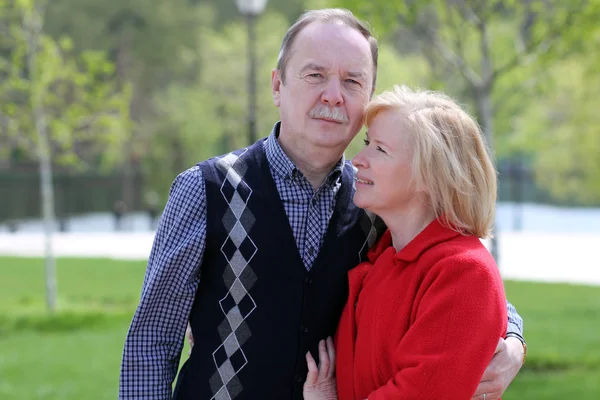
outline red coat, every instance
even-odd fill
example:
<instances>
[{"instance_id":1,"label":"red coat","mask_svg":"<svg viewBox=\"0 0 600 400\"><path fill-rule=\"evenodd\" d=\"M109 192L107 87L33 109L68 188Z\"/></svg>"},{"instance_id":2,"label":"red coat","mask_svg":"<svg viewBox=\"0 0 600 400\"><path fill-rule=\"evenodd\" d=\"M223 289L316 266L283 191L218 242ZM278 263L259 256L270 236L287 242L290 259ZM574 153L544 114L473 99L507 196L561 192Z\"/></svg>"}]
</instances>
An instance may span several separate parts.
<instances>
[{"instance_id":1,"label":"red coat","mask_svg":"<svg viewBox=\"0 0 600 400\"><path fill-rule=\"evenodd\" d=\"M349 298L342 315L336 337L337 361L336 365L338 394L340 400L419 400L470 400L485 370L492 358L500 338L505 336L507 325L506 301L502 280L494 260L478 238L459 234L434 221L398 253L393 247L389 230L369 252L369 261L363 262L349 272Z\"/></svg>"}]
</instances>

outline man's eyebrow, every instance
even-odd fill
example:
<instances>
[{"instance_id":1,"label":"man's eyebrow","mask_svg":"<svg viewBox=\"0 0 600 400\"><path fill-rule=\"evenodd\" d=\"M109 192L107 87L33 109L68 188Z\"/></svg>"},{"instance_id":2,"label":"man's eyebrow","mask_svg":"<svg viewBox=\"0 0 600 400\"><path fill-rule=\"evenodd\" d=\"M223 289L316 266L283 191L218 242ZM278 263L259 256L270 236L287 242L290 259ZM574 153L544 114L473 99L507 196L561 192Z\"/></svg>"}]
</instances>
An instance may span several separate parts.
<instances>
[{"instance_id":1,"label":"man's eyebrow","mask_svg":"<svg viewBox=\"0 0 600 400\"><path fill-rule=\"evenodd\" d=\"M313 63L307 63L301 70L301 72L306 72L304 71L310 70L323 71L327 69L323 66Z\"/></svg>"},{"instance_id":2,"label":"man's eyebrow","mask_svg":"<svg viewBox=\"0 0 600 400\"><path fill-rule=\"evenodd\" d=\"M365 78L365 74L361 72L357 71L349 71L348 74L349 77L358 78L364 79Z\"/></svg>"}]
</instances>

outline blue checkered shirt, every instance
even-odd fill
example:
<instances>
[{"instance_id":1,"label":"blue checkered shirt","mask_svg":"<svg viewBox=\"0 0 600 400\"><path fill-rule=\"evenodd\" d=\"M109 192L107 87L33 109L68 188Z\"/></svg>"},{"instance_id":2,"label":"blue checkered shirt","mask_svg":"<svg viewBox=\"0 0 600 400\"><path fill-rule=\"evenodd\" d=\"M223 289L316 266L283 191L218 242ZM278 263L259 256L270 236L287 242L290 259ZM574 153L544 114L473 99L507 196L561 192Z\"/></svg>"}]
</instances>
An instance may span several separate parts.
<instances>
[{"instance_id":1,"label":"blue checkered shirt","mask_svg":"<svg viewBox=\"0 0 600 400\"><path fill-rule=\"evenodd\" d=\"M200 168L196 166L180 174L173 183L167 204L158 226L142 288L141 299L128 332L121 367L119 399L170 399L172 395L172 385L177 372L188 319L199 282L199 273L206 243L206 218L207 208L204 181ZM334 209L336 196L341 186L341 175L346 162L343 157L329 174L322 185L316 191L283 151L276 138L276 128L264 142L265 151L272 175L289 220L299 250L306 268L310 269L317 255ZM508 303L509 330L522 337L522 321L513 306Z\"/></svg>"}]
</instances>

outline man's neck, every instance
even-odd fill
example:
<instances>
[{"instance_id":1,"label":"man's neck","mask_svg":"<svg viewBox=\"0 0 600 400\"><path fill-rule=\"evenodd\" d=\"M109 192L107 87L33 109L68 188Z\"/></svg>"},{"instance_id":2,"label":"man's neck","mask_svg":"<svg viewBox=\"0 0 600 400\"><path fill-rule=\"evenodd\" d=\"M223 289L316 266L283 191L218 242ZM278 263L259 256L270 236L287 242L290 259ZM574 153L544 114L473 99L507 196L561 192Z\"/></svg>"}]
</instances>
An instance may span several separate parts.
<instances>
[{"instance_id":1,"label":"man's neck","mask_svg":"<svg viewBox=\"0 0 600 400\"><path fill-rule=\"evenodd\" d=\"M338 153L327 149L303 148L297 145L293 144L288 145L287 141L280 138L277 139L282 149L288 157L301 172L310 183L314 190L317 190L322 184L326 178L343 156L343 150Z\"/></svg>"}]
</instances>

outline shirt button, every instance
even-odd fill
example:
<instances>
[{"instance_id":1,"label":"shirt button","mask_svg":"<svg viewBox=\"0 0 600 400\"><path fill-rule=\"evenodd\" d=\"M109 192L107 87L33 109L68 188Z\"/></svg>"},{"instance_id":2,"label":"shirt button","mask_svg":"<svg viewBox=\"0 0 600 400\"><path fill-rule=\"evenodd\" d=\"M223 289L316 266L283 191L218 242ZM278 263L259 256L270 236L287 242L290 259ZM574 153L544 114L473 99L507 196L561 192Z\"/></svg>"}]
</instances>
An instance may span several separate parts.
<instances>
[{"instance_id":1,"label":"shirt button","mask_svg":"<svg viewBox=\"0 0 600 400\"><path fill-rule=\"evenodd\" d=\"M308 254L311 256L313 256L315 252L315 248L311 246L311 247L308 248Z\"/></svg>"},{"instance_id":2,"label":"shirt button","mask_svg":"<svg viewBox=\"0 0 600 400\"><path fill-rule=\"evenodd\" d=\"M311 277L306 277L305 279L305 283L308 285L312 284L312 282L313 282Z\"/></svg>"},{"instance_id":3,"label":"shirt button","mask_svg":"<svg viewBox=\"0 0 600 400\"><path fill-rule=\"evenodd\" d=\"M307 327L303 325L300 329L302 333L306 333L308 332L308 328Z\"/></svg>"}]
</instances>

